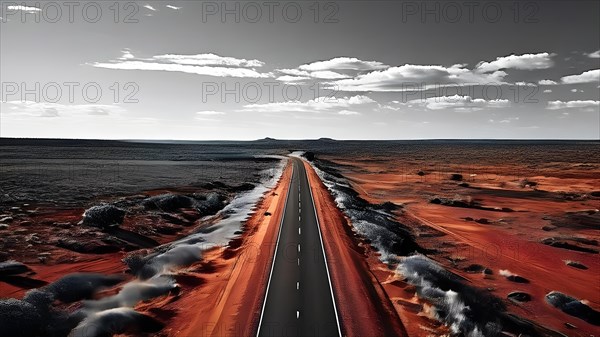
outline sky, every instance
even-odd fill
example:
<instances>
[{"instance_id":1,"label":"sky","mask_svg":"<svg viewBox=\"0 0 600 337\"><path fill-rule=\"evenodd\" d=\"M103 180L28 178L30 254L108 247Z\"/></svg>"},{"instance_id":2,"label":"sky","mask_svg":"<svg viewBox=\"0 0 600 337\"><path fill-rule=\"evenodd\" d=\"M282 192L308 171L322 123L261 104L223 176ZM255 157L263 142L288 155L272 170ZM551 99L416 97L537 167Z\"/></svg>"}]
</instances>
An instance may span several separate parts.
<instances>
[{"instance_id":1,"label":"sky","mask_svg":"<svg viewBox=\"0 0 600 337\"><path fill-rule=\"evenodd\" d=\"M308 139L324 137L339 139L600 139L600 1L591 1L320 1L82 1L0 1L0 137L119 139L249 140L267 137L282 139Z\"/></svg>"}]
</instances>

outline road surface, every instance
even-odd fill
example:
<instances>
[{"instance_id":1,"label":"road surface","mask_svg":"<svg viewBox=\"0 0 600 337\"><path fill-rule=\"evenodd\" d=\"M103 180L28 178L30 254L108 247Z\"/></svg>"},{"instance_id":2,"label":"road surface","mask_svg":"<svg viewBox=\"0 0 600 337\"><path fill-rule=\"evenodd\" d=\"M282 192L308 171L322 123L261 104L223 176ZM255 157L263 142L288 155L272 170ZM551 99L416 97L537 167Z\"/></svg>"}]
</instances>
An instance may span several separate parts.
<instances>
[{"instance_id":1,"label":"road surface","mask_svg":"<svg viewBox=\"0 0 600 337\"><path fill-rule=\"evenodd\" d=\"M340 327L324 251L319 226L305 169L301 160L292 157L293 173L278 236L276 249L260 319L257 336L341 336Z\"/></svg>"}]
</instances>

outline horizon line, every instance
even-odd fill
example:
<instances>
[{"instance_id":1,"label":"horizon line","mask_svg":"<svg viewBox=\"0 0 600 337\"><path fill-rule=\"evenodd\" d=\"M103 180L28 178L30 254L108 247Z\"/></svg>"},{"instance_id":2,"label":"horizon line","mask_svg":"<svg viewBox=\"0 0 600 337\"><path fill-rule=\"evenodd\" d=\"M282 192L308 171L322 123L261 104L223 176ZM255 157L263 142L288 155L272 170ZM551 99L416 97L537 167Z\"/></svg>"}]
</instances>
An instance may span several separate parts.
<instances>
[{"instance_id":1,"label":"horizon line","mask_svg":"<svg viewBox=\"0 0 600 337\"><path fill-rule=\"evenodd\" d=\"M600 141L600 136L598 139L588 138L428 138L394 139L337 139L328 137L312 138L287 138L287 139L267 137L256 139L134 139L122 138L118 139L106 138L59 138L37 137L6 137L0 136L0 140L63 140L74 141L78 140L87 141L106 141L129 142L145 142L149 143L170 142L246 142L269 141L337 141L341 142L348 141L379 141L383 142L406 141Z\"/></svg>"}]
</instances>

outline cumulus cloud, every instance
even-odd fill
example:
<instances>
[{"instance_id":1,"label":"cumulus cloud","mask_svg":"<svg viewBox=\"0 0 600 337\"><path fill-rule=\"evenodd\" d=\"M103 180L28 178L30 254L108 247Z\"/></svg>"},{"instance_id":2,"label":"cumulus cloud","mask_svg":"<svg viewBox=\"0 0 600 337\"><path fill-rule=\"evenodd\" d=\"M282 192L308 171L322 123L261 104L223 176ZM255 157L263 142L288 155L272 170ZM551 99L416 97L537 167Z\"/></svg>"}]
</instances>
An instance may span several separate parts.
<instances>
[{"instance_id":1,"label":"cumulus cloud","mask_svg":"<svg viewBox=\"0 0 600 337\"><path fill-rule=\"evenodd\" d=\"M588 100L583 100L563 101L558 100L554 101L549 101L546 109L553 110L566 109L571 108L588 109L592 109L600 107L600 101Z\"/></svg>"},{"instance_id":2,"label":"cumulus cloud","mask_svg":"<svg viewBox=\"0 0 600 337\"><path fill-rule=\"evenodd\" d=\"M476 110L480 110L484 108L504 108L510 106L510 101L502 99L488 100L478 98L474 99L469 96L454 95L450 96L431 97L424 99L411 100L406 104L411 105L420 105L430 110L438 110L451 108L460 109L459 111Z\"/></svg>"},{"instance_id":3,"label":"cumulus cloud","mask_svg":"<svg viewBox=\"0 0 600 337\"><path fill-rule=\"evenodd\" d=\"M532 54L512 55L496 58L496 60L489 62L481 62L476 66L476 70L480 72L491 72L503 69L533 70L540 69L546 69L551 67L555 64L552 60L553 54L543 52L545 53Z\"/></svg>"},{"instance_id":4,"label":"cumulus cloud","mask_svg":"<svg viewBox=\"0 0 600 337\"><path fill-rule=\"evenodd\" d=\"M351 79L344 79L333 82L336 89L343 91L400 91L423 90L437 86L463 85L486 84L503 84L506 73L502 71L497 71L490 73L481 73L470 70L459 64L448 67L437 65L417 65L407 64L402 66L394 67L379 71L375 71L355 77Z\"/></svg>"},{"instance_id":5,"label":"cumulus cloud","mask_svg":"<svg viewBox=\"0 0 600 337\"><path fill-rule=\"evenodd\" d=\"M182 8L183 7L179 7L171 5L168 5L164 6L170 9L177 10L178 10Z\"/></svg>"},{"instance_id":6,"label":"cumulus cloud","mask_svg":"<svg viewBox=\"0 0 600 337\"><path fill-rule=\"evenodd\" d=\"M567 84L572 84L589 83L600 82L600 69L596 69L590 70L577 75L573 75L565 76L561 78L561 82Z\"/></svg>"},{"instance_id":7,"label":"cumulus cloud","mask_svg":"<svg viewBox=\"0 0 600 337\"><path fill-rule=\"evenodd\" d=\"M366 71L385 69L389 66L377 61L364 61L357 58L343 57L338 57L332 59L323 61L319 61L299 66L299 70L310 71L343 70Z\"/></svg>"},{"instance_id":8,"label":"cumulus cloud","mask_svg":"<svg viewBox=\"0 0 600 337\"><path fill-rule=\"evenodd\" d=\"M147 4L143 6L145 8L152 11L157 11L154 7L148 4Z\"/></svg>"},{"instance_id":9,"label":"cumulus cloud","mask_svg":"<svg viewBox=\"0 0 600 337\"><path fill-rule=\"evenodd\" d=\"M547 79L543 79L538 82L539 85L557 85L558 83L552 80Z\"/></svg>"},{"instance_id":10,"label":"cumulus cloud","mask_svg":"<svg viewBox=\"0 0 600 337\"><path fill-rule=\"evenodd\" d=\"M245 105L242 111L275 112L285 111L288 112L336 112L343 115L354 115L359 113L349 108L364 106L370 104L376 104L376 102L367 96L357 95L356 96L339 98L331 97L319 97L315 99L304 102L298 101L276 102L261 104L253 104Z\"/></svg>"},{"instance_id":11,"label":"cumulus cloud","mask_svg":"<svg viewBox=\"0 0 600 337\"><path fill-rule=\"evenodd\" d=\"M336 80L352 78L361 73L388 68L388 66L378 61L364 61L357 58L343 57L339 57L328 60L318 61L301 65L297 68L293 69L276 69L277 73L284 74L276 79L285 82L296 82L308 80Z\"/></svg>"}]
</instances>

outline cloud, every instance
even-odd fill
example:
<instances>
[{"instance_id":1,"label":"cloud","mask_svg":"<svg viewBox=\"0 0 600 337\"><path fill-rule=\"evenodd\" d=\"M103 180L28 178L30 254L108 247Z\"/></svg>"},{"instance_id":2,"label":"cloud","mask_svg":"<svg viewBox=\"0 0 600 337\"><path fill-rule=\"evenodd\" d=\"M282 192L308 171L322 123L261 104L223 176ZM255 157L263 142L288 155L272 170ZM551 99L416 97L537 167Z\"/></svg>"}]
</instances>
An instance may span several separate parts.
<instances>
[{"instance_id":1,"label":"cloud","mask_svg":"<svg viewBox=\"0 0 600 337\"><path fill-rule=\"evenodd\" d=\"M561 78L561 82L567 84L572 84L589 83L600 82L600 69L596 69L592 70L586 71L578 75L573 75L565 76Z\"/></svg>"},{"instance_id":2,"label":"cloud","mask_svg":"<svg viewBox=\"0 0 600 337\"><path fill-rule=\"evenodd\" d=\"M154 7L148 4L147 4L143 6L145 8L152 11L157 11Z\"/></svg>"},{"instance_id":3,"label":"cloud","mask_svg":"<svg viewBox=\"0 0 600 337\"><path fill-rule=\"evenodd\" d=\"M276 78L276 80L284 82L299 82L311 79L310 77L294 76L287 75L283 75Z\"/></svg>"},{"instance_id":4,"label":"cloud","mask_svg":"<svg viewBox=\"0 0 600 337\"><path fill-rule=\"evenodd\" d=\"M549 93L554 92L550 89L545 89L547 90L543 90L543 93Z\"/></svg>"},{"instance_id":5,"label":"cloud","mask_svg":"<svg viewBox=\"0 0 600 337\"><path fill-rule=\"evenodd\" d=\"M130 51L129 49L125 49L122 51L122 55L119 59L123 60L127 60L134 59L135 57Z\"/></svg>"},{"instance_id":6,"label":"cloud","mask_svg":"<svg viewBox=\"0 0 600 337\"><path fill-rule=\"evenodd\" d=\"M534 83L522 81L518 81L520 82L515 82L515 85L520 86L524 86L534 87L538 86Z\"/></svg>"},{"instance_id":7,"label":"cloud","mask_svg":"<svg viewBox=\"0 0 600 337\"><path fill-rule=\"evenodd\" d=\"M89 65L99 68L123 70L150 70L157 71L178 72L201 75L220 77L261 78L269 78L273 76L271 73L263 73L257 72L254 68L263 66L264 62L254 59L249 60L232 57L225 57L210 53L189 55L169 54L157 55L150 58L135 58L127 48L118 60L107 62L96 62Z\"/></svg>"},{"instance_id":8,"label":"cloud","mask_svg":"<svg viewBox=\"0 0 600 337\"><path fill-rule=\"evenodd\" d=\"M471 111L480 110L484 108L504 108L510 106L510 101L501 99L492 100L478 99L474 99L469 96L454 95L450 96L431 97L424 99L411 100L405 104L410 105L419 105L431 110L437 110L453 108L458 111Z\"/></svg>"},{"instance_id":9,"label":"cloud","mask_svg":"<svg viewBox=\"0 0 600 337\"><path fill-rule=\"evenodd\" d=\"M590 58L600 58L600 50L597 50L597 51L587 54L586 55Z\"/></svg>"},{"instance_id":10,"label":"cloud","mask_svg":"<svg viewBox=\"0 0 600 337\"><path fill-rule=\"evenodd\" d=\"M27 101L9 101L2 104L7 104L7 109L3 109L3 114L14 118L27 117L37 117L54 118L65 117L88 116L100 116L119 115L126 110L116 105L90 104L67 104Z\"/></svg>"},{"instance_id":11,"label":"cloud","mask_svg":"<svg viewBox=\"0 0 600 337\"><path fill-rule=\"evenodd\" d=\"M476 70L480 72L491 72L503 69L533 70L540 69L546 69L552 67L554 63L551 58L555 55L548 53L543 53L533 54L511 55L497 58L491 62L481 62L476 66Z\"/></svg>"},{"instance_id":12,"label":"cloud","mask_svg":"<svg viewBox=\"0 0 600 337\"><path fill-rule=\"evenodd\" d=\"M183 7L178 7L171 5L166 5L165 7L170 9L177 10L181 9Z\"/></svg>"},{"instance_id":13,"label":"cloud","mask_svg":"<svg viewBox=\"0 0 600 337\"><path fill-rule=\"evenodd\" d=\"M294 76L303 76L308 77L310 76L310 72L302 70L296 69L276 69L277 72L287 75Z\"/></svg>"},{"instance_id":14,"label":"cloud","mask_svg":"<svg viewBox=\"0 0 600 337\"><path fill-rule=\"evenodd\" d=\"M262 67L265 63L255 59L250 60L231 57L225 57L210 53L205 54L185 55L169 54L153 56L152 59L157 61L188 65L209 66L220 66L243 67Z\"/></svg>"},{"instance_id":15,"label":"cloud","mask_svg":"<svg viewBox=\"0 0 600 337\"><path fill-rule=\"evenodd\" d=\"M358 111L346 110L342 110L337 112L339 113L337 114L342 115L359 115L362 113L356 112Z\"/></svg>"},{"instance_id":16,"label":"cloud","mask_svg":"<svg viewBox=\"0 0 600 337\"><path fill-rule=\"evenodd\" d=\"M338 79L349 78L349 76L345 75L332 71L324 70L326 71L319 71L311 72L310 75L312 78L323 79Z\"/></svg>"},{"instance_id":17,"label":"cloud","mask_svg":"<svg viewBox=\"0 0 600 337\"><path fill-rule=\"evenodd\" d=\"M197 111L196 114L199 115L205 116L206 115L225 115L226 113L221 111L205 110L203 111Z\"/></svg>"},{"instance_id":18,"label":"cloud","mask_svg":"<svg viewBox=\"0 0 600 337\"><path fill-rule=\"evenodd\" d=\"M37 7L30 6L16 5L9 5L11 6L7 6L7 10L15 10L29 12L37 12L41 11L41 9Z\"/></svg>"},{"instance_id":19,"label":"cloud","mask_svg":"<svg viewBox=\"0 0 600 337\"><path fill-rule=\"evenodd\" d=\"M328 60L315 62L301 65L297 68L293 69L277 69L275 70L283 75L276 79L285 82L294 82L307 80L311 79L316 80L336 80L353 78L360 73L388 68L388 66L376 61L364 61L357 58L343 57L339 57Z\"/></svg>"},{"instance_id":20,"label":"cloud","mask_svg":"<svg viewBox=\"0 0 600 337\"><path fill-rule=\"evenodd\" d=\"M539 85L557 85L558 83L552 80L547 79L543 79L538 82Z\"/></svg>"},{"instance_id":21,"label":"cloud","mask_svg":"<svg viewBox=\"0 0 600 337\"><path fill-rule=\"evenodd\" d=\"M298 101L276 102L261 104L253 104L245 105L241 111L250 112L279 112L283 111L288 112L336 112L339 114L346 115L359 114L350 108L364 106L371 104L376 104L376 102L367 96L359 95L355 95L357 96L339 98L331 97L319 97L315 99L304 102Z\"/></svg>"},{"instance_id":22,"label":"cloud","mask_svg":"<svg viewBox=\"0 0 600 337\"><path fill-rule=\"evenodd\" d=\"M589 109L594 110L592 109L600 107L600 101L588 100L580 100L568 101L564 102L559 100L555 101L549 101L547 107L548 110L571 109L577 108L582 109Z\"/></svg>"},{"instance_id":23,"label":"cloud","mask_svg":"<svg viewBox=\"0 0 600 337\"><path fill-rule=\"evenodd\" d=\"M341 70L368 71L375 70L379 70L384 69L389 67L380 62L374 61L364 61L357 58L342 57L338 57L329 60L321 61L314 62L309 64L305 64L298 67L301 70L313 72L314 71Z\"/></svg>"},{"instance_id":24,"label":"cloud","mask_svg":"<svg viewBox=\"0 0 600 337\"><path fill-rule=\"evenodd\" d=\"M178 64L137 61L129 61L113 63L93 63L92 66L99 68L122 70L138 70L157 71L178 72L191 74L221 77L259 78L267 78L271 77L271 74L260 73L252 69L242 68L219 67L207 66L198 66Z\"/></svg>"},{"instance_id":25,"label":"cloud","mask_svg":"<svg viewBox=\"0 0 600 337\"><path fill-rule=\"evenodd\" d=\"M508 124L514 122L512 121L517 121L521 118L517 117L508 117L508 118L500 120L498 120L490 119L489 122L492 123Z\"/></svg>"},{"instance_id":26,"label":"cloud","mask_svg":"<svg viewBox=\"0 0 600 337\"><path fill-rule=\"evenodd\" d=\"M423 90L437 86L465 85L486 84L503 84L506 73L502 71L496 71L492 73L481 73L470 70L459 64L448 67L437 65L418 65L406 64L402 66L394 67L379 71L375 71L355 77L356 78L339 80L332 83L337 90L346 91L408 91Z\"/></svg>"},{"instance_id":27,"label":"cloud","mask_svg":"<svg viewBox=\"0 0 600 337\"><path fill-rule=\"evenodd\" d=\"M276 71L285 75L276 78L279 80L286 82L292 82L311 79L328 80L346 79L352 77L340 73L328 70L310 71L295 69L277 69Z\"/></svg>"}]
</instances>

